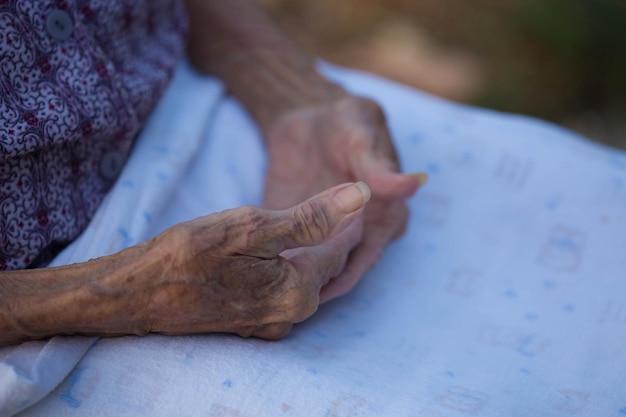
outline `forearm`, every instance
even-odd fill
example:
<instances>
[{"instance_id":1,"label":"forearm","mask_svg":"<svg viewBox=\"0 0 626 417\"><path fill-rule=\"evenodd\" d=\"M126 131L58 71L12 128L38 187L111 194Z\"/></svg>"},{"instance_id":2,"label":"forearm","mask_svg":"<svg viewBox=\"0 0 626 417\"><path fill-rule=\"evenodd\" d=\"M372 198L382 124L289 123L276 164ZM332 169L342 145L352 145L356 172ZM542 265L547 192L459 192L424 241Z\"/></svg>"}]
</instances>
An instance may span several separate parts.
<instances>
[{"instance_id":1,"label":"forearm","mask_svg":"<svg viewBox=\"0 0 626 417\"><path fill-rule=\"evenodd\" d=\"M114 255L97 259L84 263L61 267L6 272L0 274L0 345L10 344L57 335L81 334L86 335L112 335L145 333L149 327L144 318L144 305L137 301L141 299L134 289L134 282L158 270L157 264L149 260L155 258L147 255L152 245L144 244L126 250Z\"/></svg>"},{"instance_id":2,"label":"forearm","mask_svg":"<svg viewBox=\"0 0 626 417\"><path fill-rule=\"evenodd\" d=\"M325 79L316 71L314 59L300 49L272 23L254 0L186 0L190 22L188 53L192 63L201 71L214 75L222 79L231 93L239 99L264 131L281 115L295 108L320 104L344 95L343 89Z\"/></svg>"}]
</instances>

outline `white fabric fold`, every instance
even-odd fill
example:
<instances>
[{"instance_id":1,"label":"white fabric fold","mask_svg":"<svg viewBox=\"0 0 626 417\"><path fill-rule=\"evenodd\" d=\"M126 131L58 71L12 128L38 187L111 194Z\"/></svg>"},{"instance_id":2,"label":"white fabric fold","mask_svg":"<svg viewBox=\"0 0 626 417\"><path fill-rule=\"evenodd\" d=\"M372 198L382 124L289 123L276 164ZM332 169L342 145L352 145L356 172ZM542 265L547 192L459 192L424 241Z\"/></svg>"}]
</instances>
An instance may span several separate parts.
<instances>
[{"instance_id":1,"label":"white fabric fold","mask_svg":"<svg viewBox=\"0 0 626 417\"><path fill-rule=\"evenodd\" d=\"M2 415L10 415L15 411L23 409L41 399L60 383L73 369L85 353L98 338L76 337L56 337L48 342L34 342L24 343L13 349L0 361L0 405L2 405Z\"/></svg>"}]
</instances>

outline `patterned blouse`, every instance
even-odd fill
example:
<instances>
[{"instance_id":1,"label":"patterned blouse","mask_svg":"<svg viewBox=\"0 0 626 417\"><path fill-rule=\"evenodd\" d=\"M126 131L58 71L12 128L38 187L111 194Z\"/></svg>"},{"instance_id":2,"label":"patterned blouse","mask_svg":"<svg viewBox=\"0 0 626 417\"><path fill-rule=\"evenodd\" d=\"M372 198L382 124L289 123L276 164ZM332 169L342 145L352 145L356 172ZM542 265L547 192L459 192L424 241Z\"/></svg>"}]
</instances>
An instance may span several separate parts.
<instances>
[{"instance_id":1,"label":"patterned blouse","mask_svg":"<svg viewBox=\"0 0 626 417\"><path fill-rule=\"evenodd\" d=\"M45 265L61 249L81 233L117 177L129 153L133 140L166 87L176 62L183 53L186 19L182 0L0 0L0 271Z\"/></svg>"}]
</instances>

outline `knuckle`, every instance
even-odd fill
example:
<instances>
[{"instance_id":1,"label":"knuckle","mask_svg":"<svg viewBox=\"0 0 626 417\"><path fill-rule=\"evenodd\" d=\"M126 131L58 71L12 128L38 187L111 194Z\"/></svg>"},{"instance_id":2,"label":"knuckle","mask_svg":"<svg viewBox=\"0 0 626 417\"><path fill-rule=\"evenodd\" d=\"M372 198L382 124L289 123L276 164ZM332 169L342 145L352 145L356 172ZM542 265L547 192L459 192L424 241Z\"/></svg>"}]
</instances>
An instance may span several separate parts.
<instances>
[{"instance_id":1,"label":"knuckle","mask_svg":"<svg viewBox=\"0 0 626 417\"><path fill-rule=\"evenodd\" d=\"M296 299L298 300L297 304L294 309L293 322L296 323L301 322L312 316L317 310L319 305L319 296L311 294L302 294Z\"/></svg>"},{"instance_id":2,"label":"knuckle","mask_svg":"<svg viewBox=\"0 0 626 417\"><path fill-rule=\"evenodd\" d=\"M258 246L263 246L264 234L268 228L270 219L267 215L266 211L260 208L251 206L243 206L232 211L230 220L228 225L225 225L227 235L226 237L229 242L238 242L238 246L245 248L255 248Z\"/></svg>"},{"instance_id":3,"label":"knuckle","mask_svg":"<svg viewBox=\"0 0 626 417\"><path fill-rule=\"evenodd\" d=\"M256 284L250 296L258 298L263 306L263 322L268 323L292 323L304 320L315 312L319 301L315 292L311 290L301 275L296 272L288 261L280 257L273 263L283 264L279 267L271 269L257 276Z\"/></svg>"},{"instance_id":4,"label":"knuckle","mask_svg":"<svg viewBox=\"0 0 626 417\"><path fill-rule=\"evenodd\" d=\"M384 111L376 101L365 97L351 96L341 103L340 111L350 120L359 122L340 125L346 130L344 134L348 134L355 142L371 139L375 132L382 126L386 125L386 117Z\"/></svg>"},{"instance_id":5,"label":"knuckle","mask_svg":"<svg viewBox=\"0 0 626 417\"><path fill-rule=\"evenodd\" d=\"M244 206L237 209L236 210L238 218L238 222L240 222L251 229L255 229L263 225L265 220L264 211L258 207L248 206Z\"/></svg>"},{"instance_id":6,"label":"knuckle","mask_svg":"<svg viewBox=\"0 0 626 417\"><path fill-rule=\"evenodd\" d=\"M303 321L314 314L317 310L319 303L319 297L303 287L298 287L293 289L287 294L286 293L281 302L281 308L285 313L286 317L289 322L296 323Z\"/></svg>"},{"instance_id":7,"label":"knuckle","mask_svg":"<svg viewBox=\"0 0 626 417\"><path fill-rule=\"evenodd\" d=\"M163 250L161 257L164 263L177 262L186 263L185 256L194 256L197 252L198 248L197 241L197 227L192 223L179 223L153 238L153 241L157 243L158 248Z\"/></svg>"},{"instance_id":8,"label":"knuckle","mask_svg":"<svg viewBox=\"0 0 626 417\"><path fill-rule=\"evenodd\" d=\"M328 247L324 252L317 257L317 273L322 279L322 284L326 284L331 279L339 275L344 269L351 249L349 245L349 239L342 238L340 241L333 241L332 246Z\"/></svg>"},{"instance_id":9,"label":"knuckle","mask_svg":"<svg viewBox=\"0 0 626 417\"><path fill-rule=\"evenodd\" d=\"M299 205L292 213L292 233L296 236L302 237L309 242L315 242L326 239L330 235L332 227L330 220L330 215L325 205L315 199L306 201Z\"/></svg>"},{"instance_id":10,"label":"knuckle","mask_svg":"<svg viewBox=\"0 0 626 417\"><path fill-rule=\"evenodd\" d=\"M292 323L288 322L281 323L276 323L263 326L257 329L253 334L253 336L268 340L280 340L288 336L292 329Z\"/></svg>"},{"instance_id":11,"label":"knuckle","mask_svg":"<svg viewBox=\"0 0 626 417\"><path fill-rule=\"evenodd\" d=\"M359 98L356 105L359 110L364 114L371 118L371 119L381 123L385 122L386 118L385 114L383 110L379 104L375 101L371 99L367 98Z\"/></svg>"}]
</instances>

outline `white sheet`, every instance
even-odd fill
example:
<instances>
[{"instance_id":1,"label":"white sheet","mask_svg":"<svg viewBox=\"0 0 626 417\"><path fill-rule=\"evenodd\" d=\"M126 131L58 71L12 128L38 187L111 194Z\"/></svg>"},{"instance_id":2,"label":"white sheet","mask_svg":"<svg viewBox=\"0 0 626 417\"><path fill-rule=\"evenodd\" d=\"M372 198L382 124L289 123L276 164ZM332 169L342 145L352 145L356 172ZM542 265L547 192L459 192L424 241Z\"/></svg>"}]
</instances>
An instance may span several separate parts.
<instances>
[{"instance_id":1,"label":"white sheet","mask_svg":"<svg viewBox=\"0 0 626 417\"><path fill-rule=\"evenodd\" d=\"M92 338L54 338L50 343L36 342L0 351L0 403L5 416L52 389L77 362L75 369L47 396L21 416L207 416L211 417L304 416L348 417L375 416L615 416L626 414L626 154L591 143L557 127L531 119L454 105L365 74L324 66L325 73L352 90L377 99L385 109L406 171L427 170L432 181L409 203L413 212L406 236L388 249L381 261L349 296L326 305L282 342L267 342L224 335L101 339L92 346ZM144 131L123 174L87 231L55 261L60 265L112 252L143 240L175 222L230 207L260 202L265 156L256 129L235 101L225 96L219 82L193 73L182 64L169 91Z\"/></svg>"}]
</instances>

